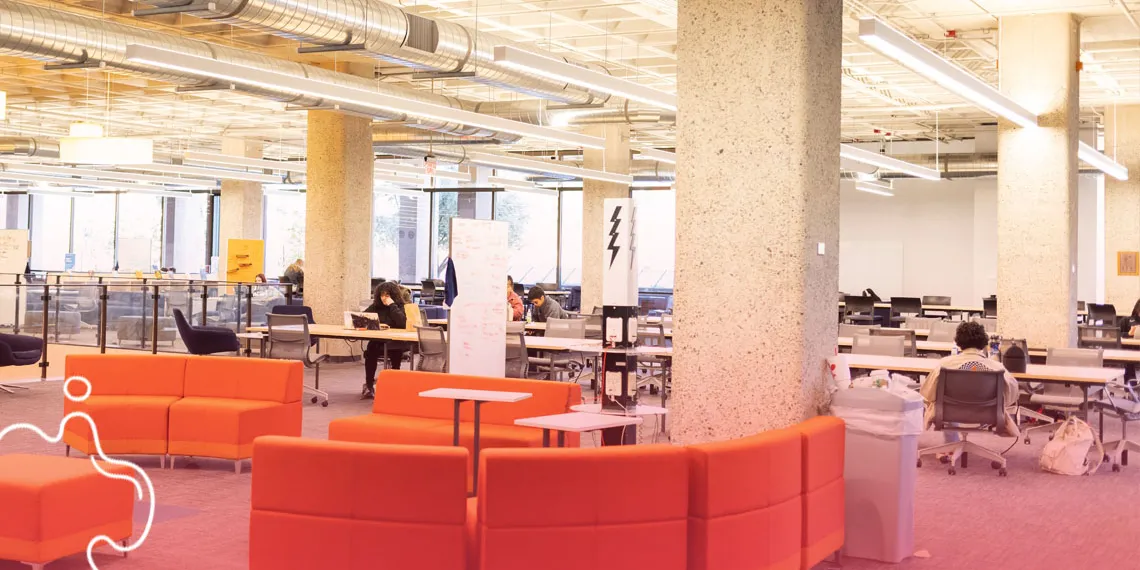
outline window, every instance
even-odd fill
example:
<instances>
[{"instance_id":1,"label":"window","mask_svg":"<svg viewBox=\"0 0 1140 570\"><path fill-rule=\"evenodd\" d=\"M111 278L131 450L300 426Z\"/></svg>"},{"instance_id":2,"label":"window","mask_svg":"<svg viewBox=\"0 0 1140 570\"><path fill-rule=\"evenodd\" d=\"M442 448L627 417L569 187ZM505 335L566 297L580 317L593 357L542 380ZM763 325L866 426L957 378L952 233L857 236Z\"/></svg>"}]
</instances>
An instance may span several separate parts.
<instances>
[{"instance_id":1,"label":"window","mask_svg":"<svg viewBox=\"0 0 1140 570\"><path fill-rule=\"evenodd\" d=\"M506 191L497 194L495 200L495 219L508 223L508 243L509 259L508 272L518 283L546 283L556 281L558 220L558 199L556 195L545 195L530 193Z\"/></svg>"},{"instance_id":2,"label":"window","mask_svg":"<svg viewBox=\"0 0 1140 570\"><path fill-rule=\"evenodd\" d=\"M420 262L427 256L420 257L421 242L426 244L428 236L426 229L426 214L428 195L414 196L376 191L374 195L373 213L372 276L398 280L405 283L416 283L421 275L426 274L426 264Z\"/></svg>"},{"instance_id":3,"label":"window","mask_svg":"<svg viewBox=\"0 0 1140 570\"><path fill-rule=\"evenodd\" d=\"M305 195L298 193L294 195L280 194L269 194L265 196L265 218L264 222L265 250L265 276L279 276L283 274L286 267L295 260L304 258L305 236ZM224 260L219 261L224 264Z\"/></svg>"},{"instance_id":4,"label":"window","mask_svg":"<svg viewBox=\"0 0 1140 570\"><path fill-rule=\"evenodd\" d=\"M119 195L119 228L117 258L120 271L140 271L149 272L161 266L163 197L150 195L125 193Z\"/></svg>"},{"instance_id":5,"label":"window","mask_svg":"<svg viewBox=\"0 0 1140 570\"><path fill-rule=\"evenodd\" d=\"M63 271L65 254L69 252L70 240L70 226L72 198L68 196L44 195L32 195L31 239L32 243L31 268L38 271ZM85 196L76 200L89 200Z\"/></svg>"},{"instance_id":6,"label":"window","mask_svg":"<svg viewBox=\"0 0 1140 570\"><path fill-rule=\"evenodd\" d=\"M657 288L672 289L674 280L675 254L675 190L643 190L633 192L639 269L638 286L643 289Z\"/></svg>"},{"instance_id":7,"label":"window","mask_svg":"<svg viewBox=\"0 0 1140 570\"><path fill-rule=\"evenodd\" d=\"M112 193L83 198L76 198L76 211L73 230L75 261L75 271L111 272L115 262L115 232L116 198Z\"/></svg>"},{"instance_id":8,"label":"window","mask_svg":"<svg viewBox=\"0 0 1140 570\"><path fill-rule=\"evenodd\" d=\"M561 238L561 282L562 286L581 285L583 225L583 193L579 191L561 191L561 202L562 200L560 226Z\"/></svg>"},{"instance_id":9,"label":"window","mask_svg":"<svg viewBox=\"0 0 1140 570\"><path fill-rule=\"evenodd\" d=\"M174 204L174 221L173 252L168 253L169 263L180 272L196 274L207 263L206 254L207 208L211 196L204 194L196 194L190 197L171 199Z\"/></svg>"}]
</instances>

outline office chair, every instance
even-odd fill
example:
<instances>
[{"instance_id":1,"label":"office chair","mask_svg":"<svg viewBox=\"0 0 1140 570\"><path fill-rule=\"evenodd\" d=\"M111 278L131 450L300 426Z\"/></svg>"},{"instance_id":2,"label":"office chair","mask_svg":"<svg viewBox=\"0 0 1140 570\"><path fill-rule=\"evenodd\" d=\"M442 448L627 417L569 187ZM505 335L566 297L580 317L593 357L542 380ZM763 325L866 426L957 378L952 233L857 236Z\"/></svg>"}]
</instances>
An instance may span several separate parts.
<instances>
[{"instance_id":1,"label":"office chair","mask_svg":"<svg viewBox=\"0 0 1140 570\"><path fill-rule=\"evenodd\" d=\"M551 283L547 282L545 283L536 283L535 286L546 292L557 291L560 289L557 283Z\"/></svg>"},{"instance_id":2,"label":"office chair","mask_svg":"<svg viewBox=\"0 0 1140 570\"><path fill-rule=\"evenodd\" d=\"M422 304L433 305L442 305L445 298L445 285L442 280L434 279L426 279L421 282L420 300Z\"/></svg>"},{"instance_id":3,"label":"office chair","mask_svg":"<svg viewBox=\"0 0 1140 570\"><path fill-rule=\"evenodd\" d=\"M961 323L936 319L931 323L928 335L927 340L933 342L955 342L956 330Z\"/></svg>"},{"instance_id":4,"label":"office chair","mask_svg":"<svg viewBox=\"0 0 1140 570\"><path fill-rule=\"evenodd\" d=\"M974 322L983 325L983 327L988 334L997 334L997 318L987 318L975 317L971 320Z\"/></svg>"},{"instance_id":5,"label":"office chair","mask_svg":"<svg viewBox=\"0 0 1140 570\"><path fill-rule=\"evenodd\" d=\"M901 336L872 336L869 334L857 334L852 337L852 341L851 354L859 354L889 356L895 356L900 357L905 356L905 337Z\"/></svg>"},{"instance_id":6,"label":"office chair","mask_svg":"<svg viewBox=\"0 0 1140 570\"><path fill-rule=\"evenodd\" d=\"M1120 328L1114 324L1110 325L1078 325L1078 347L1083 348L1116 349L1120 349L1122 345L1121 332Z\"/></svg>"},{"instance_id":7,"label":"office chair","mask_svg":"<svg viewBox=\"0 0 1140 570\"><path fill-rule=\"evenodd\" d=\"M940 319L925 317L911 316L906 318L901 328L917 331L927 331L928 335L930 330Z\"/></svg>"},{"instance_id":8,"label":"office chair","mask_svg":"<svg viewBox=\"0 0 1140 570\"><path fill-rule=\"evenodd\" d=\"M841 323L839 323L838 337L842 337L846 338L853 337L858 334L869 335L871 329L880 327L877 325L860 325Z\"/></svg>"},{"instance_id":9,"label":"office chair","mask_svg":"<svg viewBox=\"0 0 1140 570\"><path fill-rule=\"evenodd\" d=\"M11 366L23 366L35 364L41 359L43 348L43 342L41 338L26 335L6 334L0 334L0 367ZM29 387L21 385L7 385L0 383L0 390L10 394L14 393L14 389L28 390Z\"/></svg>"},{"instance_id":10,"label":"office chair","mask_svg":"<svg viewBox=\"0 0 1140 570\"><path fill-rule=\"evenodd\" d=\"M315 343L310 334L308 317L303 314L286 314L268 313L267 318L267 358L301 361L305 367L315 369L315 387L302 386L304 391L313 394L311 401L313 404L320 402L322 406L327 407L329 400L328 393L319 389L319 365L330 357L326 354L320 354L313 358L312 351Z\"/></svg>"},{"instance_id":11,"label":"office chair","mask_svg":"<svg viewBox=\"0 0 1140 570\"><path fill-rule=\"evenodd\" d=\"M191 326L180 309L173 309L173 316L177 328L188 353L196 355L206 355L227 352L240 352L241 348L240 342L234 331L228 328L212 326Z\"/></svg>"},{"instance_id":12,"label":"office chair","mask_svg":"<svg viewBox=\"0 0 1140 570\"><path fill-rule=\"evenodd\" d=\"M1121 423L1121 436L1119 440L1107 441L1103 443L1106 457L1111 459L1113 472L1120 471L1121 467L1128 465L1128 451L1135 451L1140 452L1140 443L1129 440L1127 434L1128 423L1134 421L1140 421L1140 399L1134 387L1123 380L1113 380L1104 389L1102 398L1094 403L1099 412L1099 432L1101 437L1105 438L1104 417L1106 413L1119 419Z\"/></svg>"},{"instance_id":13,"label":"office chair","mask_svg":"<svg viewBox=\"0 0 1140 570\"><path fill-rule=\"evenodd\" d=\"M1089 325L1094 326L1100 325L1107 326L1116 326L1118 317L1114 305L1110 304L1087 304L1087 321Z\"/></svg>"},{"instance_id":14,"label":"office chair","mask_svg":"<svg viewBox=\"0 0 1140 570\"><path fill-rule=\"evenodd\" d=\"M997 319L997 298L985 298L983 301L983 317Z\"/></svg>"},{"instance_id":15,"label":"office chair","mask_svg":"<svg viewBox=\"0 0 1140 570\"><path fill-rule=\"evenodd\" d=\"M922 303L920 298L912 297L891 297L890 301L891 309L891 321L896 326L900 323L906 323L909 318L920 315L922 311Z\"/></svg>"},{"instance_id":16,"label":"office chair","mask_svg":"<svg viewBox=\"0 0 1140 570\"><path fill-rule=\"evenodd\" d=\"M904 339L904 356L913 357L917 357L916 338L915 330L907 329L879 328L874 328L869 331L870 336L896 336Z\"/></svg>"},{"instance_id":17,"label":"office chair","mask_svg":"<svg viewBox=\"0 0 1140 570\"><path fill-rule=\"evenodd\" d=\"M667 389L663 362L655 356L639 356L637 357L638 371L645 371L646 375L638 381L638 387L647 386L654 386L659 390ZM648 347L666 347L666 340L663 324L639 323L637 331L637 345Z\"/></svg>"},{"instance_id":18,"label":"office chair","mask_svg":"<svg viewBox=\"0 0 1140 570\"><path fill-rule=\"evenodd\" d=\"M1051 382L1029 384L1030 395L1029 404L1041 405L1044 409L1061 412L1067 417L1084 409L1084 387L1074 386ZM1103 367L1103 350L1099 348L1092 349L1080 348L1048 348L1046 364L1055 366L1088 367L1098 368ZM1047 431L1051 439L1059 424L1050 418L1045 425L1034 426L1024 430L1024 443L1031 444L1031 433L1038 431ZM1097 396L1090 394L1090 402Z\"/></svg>"},{"instance_id":19,"label":"office chair","mask_svg":"<svg viewBox=\"0 0 1140 570\"><path fill-rule=\"evenodd\" d=\"M305 316L309 324L315 324L312 308L304 305L277 305L272 307L270 312L271 314L290 315L301 315Z\"/></svg>"},{"instance_id":20,"label":"office chair","mask_svg":"<svg viewBox=\"0 0 1140 570\"><path fill-rule=\"evenodd\" d=\"M572 379L576 379L583 367L582 363L574 358L577 354L566 351L548 352L545 356L537 357L529 357L529 363L533 369L546 372L548 379L555 380L558 372L569 372ZM549 319L546 323L547 327L544 336L548 338L563 338L586 339L586 319Z\"/></svg>"},{"instance_id":21,"label":"office chair","mask_svg":"<svg viewBox=\"0 0 1140 570\"><path fill-rule=\"evenodd\" d=\"M526 291L524 285L521 283L513 283L513 291L521 297L525 298Z\"/></svg>"},{"instance_id":22,"label":"office chair","mask_svg":"<svg viewBox=\"0 0 1140 570\"><path fill-rule=\"evenodd\" d=\"M870 297L856 296L847 296L844 301L845 305L844 321L850 324L881 324L881 318L874 315L874 301Z\"/></svg>"},{"instance_id":23,"label":"office chair","mask_svg":"<svg viewBox=\"0 0 1140 570\"><path fill-rule=\"evenodd\" d=\"M920 316L928 317L949 318L949 312L945 310L940 310L936 309L932 310L924 306L949 306L952 302L951 297L947 296L923 296L921 300L924 307L922 314Z\"/></svg>"},{"instance_id":24,"label":"office chair","mask_svg":"<svg viewBox=\"0 0 1140 570\"><path fill-rule=\"evenodd\" d=\"M447 373L449 368L448 357L448 339L445 331L438 327L430 327L420 326L416 328L419 347L420 363L416 369L421 371Z\"/></svg>"},{"instance_id":25,"label":"office chair","mask_svg":"<svg viewBox=\"0 0 1140 570\"><path fill-rule=\"evenodd\" d=\"M922 457L946 453L950 454L948 474L955 475L958 460L962 468L968 467L968 454L972 453L991 460L991 466L997 470L1000 476L1007 476L1006 459L999 453L968 440L968 434L976 432L995 432L1005 421L1005 383L1003 371L979 371L942 368L940 372L936 389L934 427L936 431L952 431L960 433L962 440L919 450L918 468L922 466Z\"/></svg>"},{"instance_id":26,"label":"office chair","mask_svg":"<svg viewBox=\"0 0 1140 570\"><path fill-rule=\"evenodd\" d=\"M529 364L525 338L525 327L521 323L508 323L506 338L505 376L509 378L518 378L523 379L528 378Z\"/></svg>"}]
</instances>

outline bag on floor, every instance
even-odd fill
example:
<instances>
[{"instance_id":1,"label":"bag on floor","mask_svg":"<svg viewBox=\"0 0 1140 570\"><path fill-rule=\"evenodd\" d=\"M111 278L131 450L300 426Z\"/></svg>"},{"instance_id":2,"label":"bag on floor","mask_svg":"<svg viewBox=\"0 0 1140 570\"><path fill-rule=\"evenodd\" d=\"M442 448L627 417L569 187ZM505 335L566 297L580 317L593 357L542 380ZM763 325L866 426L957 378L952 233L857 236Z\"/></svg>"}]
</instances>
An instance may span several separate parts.
<instances>
[{"instance_id":1,"label":"bag on floor","mask_svg":"<svg viewBox=\"0 0 1140 570\"><path fill-rule=\"evenodd\" d=\"M1099 437L1087 423L1075 417L1070 417L1059 424L1055 433L1054 438L1045 445L1040 460L1040 467L1047 472L1066 475L1094 474L1103 461L1104 449ZM1090 450L1095 451L1095 457L1090 460L1089 456Z\"/></svg>"}]
</instances>

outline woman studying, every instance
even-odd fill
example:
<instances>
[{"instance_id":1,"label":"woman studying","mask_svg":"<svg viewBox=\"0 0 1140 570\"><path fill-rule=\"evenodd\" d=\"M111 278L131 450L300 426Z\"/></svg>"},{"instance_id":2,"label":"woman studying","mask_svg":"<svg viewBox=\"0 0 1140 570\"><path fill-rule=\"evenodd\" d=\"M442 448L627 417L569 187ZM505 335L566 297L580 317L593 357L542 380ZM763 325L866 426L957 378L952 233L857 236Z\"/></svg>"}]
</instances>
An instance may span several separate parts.
<instances>
[{"instance_id":1,"label":"woman studying","mask_svg":"<svg viewBox=\"0 0 1140 570\"><path fill-rule=\"evenodd\" d=\"M380 323L394 329L402 329L406 327L407 318L403 307L404 297L399 285L393 282L387 281L377 285L374 291L372 303L363 312L378 314ZM365 382L362 390L361 399L374 399L375 377L379 359L386 346L385 341L369 341L364 352L365 366ZM399 369L404 352L403 348L388 348L387 353L388 367L392 369Z\"/></svg>"}]
</instances>

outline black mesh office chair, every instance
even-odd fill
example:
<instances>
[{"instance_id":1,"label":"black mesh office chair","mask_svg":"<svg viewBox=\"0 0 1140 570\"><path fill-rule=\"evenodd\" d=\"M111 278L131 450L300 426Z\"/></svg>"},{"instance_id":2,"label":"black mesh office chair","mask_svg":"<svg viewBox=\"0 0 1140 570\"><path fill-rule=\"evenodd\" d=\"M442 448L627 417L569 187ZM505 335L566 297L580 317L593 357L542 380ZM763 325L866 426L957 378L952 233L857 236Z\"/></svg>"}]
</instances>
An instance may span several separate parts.
<instances>
[{"instance_id":1,"label":"black mesh office chair","mask_svg":"<svg viewBox=\"0 0 1140 570\"><path fill-rule=\"evenodd\" d=\"M426 279L421 282L420 303L430 305L442 305L445 298L445 285L443 281L438 279Z\"/></svg>"},{"instance_id":2,"label":"black mesh office chair","mask_svg":"<svg viewBox=\"0 0 1140 570\"><path fill-rule=\"evenodd\" d=\"M899 323L905 323L908 316L919 316L922 312L922 303L920 298L912 297L891 297L890 301L891 307L891 323L897 327Z\"/></svg>"},{"instance_id":3,"label":"black mesh office chair","mask_svg":"<svg viewBox=\"0 0 1140 570\"><path fill-rule=\"evenodd\" d=\"M845 312L844 321L850 324L881 324L881 318L874 315L874 302L872 298L861 296L845 296Z\"/></svg>"},{"instance_id":4,"label":"black mesh office chair","mask_svg":"<svg viewBox=\"0 0 1140 570\"><path fill-rule=\"evenodd\" d=\"M877 328L871 328L868 333L872 336L897 336L903 338L904 356L909 357L918 357L916 345L916 331L909 329Z\"/></svg>"},{"instance_id":5,"label":"black mesh office chair","mask_svg":"<svg viewBox=\"0 0 1140 570\"><path fill-rule=\"evenodd\" d=\"M1113 304L1088 304L1088 324L1093 325L1117 326L1117 313Z\"/></svg>"},{"instance_id":6,"label":"black mesh office chair","mask_svg":"<svg viewBox=\"0 0 1140 570\"><path fill-rule=\"evenodd\" d=\"M921 301L924 306L930 305L939 306L949 306L952 302L951 297L947 296L922 296ZM924 307L921 317L928 317L947 318L950 314L945 310L932 309Z\"/></svg>"},{"instance_id":7,"label":"black mesh office chair","mask_svg":"<svg viewBox=\"0 0 1140 570\"><path fill-rule=\"evenodd\" d=\"M942 368L939 374L934 405L935 413L933 424L936 431L952 431L960 433L962 440L920 450L918 466L923 466L921 457L946 453L950 455L948 472L952 475L956 474L956 465L959 460L962 468L968 467L968 454L975 454L991 460L991 465L1002 476L1007 476L1006 459L999 453L968 440L968 434L974 432L995 432L1005 421L1005 380L1003 371L979 371Z\"/></svg>"},{"instance_id":8,"label":"black mesh office chair","mask_svg":"<svg viewBox=\"0 0 1140 570\"><path fill-rule=\"evenodd\" d=\"M983 317L988 318L997 318L997 301L996 297L992 297L983 299Z\"/></svg>"},{"instance_id":9,"label":"black mesh office chair","mask_svg":"<svg viewBox=\"0 0 1140 570\"><path fill-rule=\"evenodd\" d=\"M1110 325L1078 325L1078 348L1120 349L1122 345L1120 328L1114 324Z\"/></svg>"}]
</instances>

